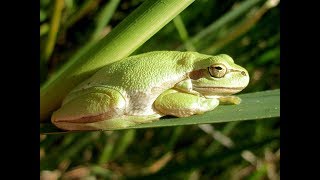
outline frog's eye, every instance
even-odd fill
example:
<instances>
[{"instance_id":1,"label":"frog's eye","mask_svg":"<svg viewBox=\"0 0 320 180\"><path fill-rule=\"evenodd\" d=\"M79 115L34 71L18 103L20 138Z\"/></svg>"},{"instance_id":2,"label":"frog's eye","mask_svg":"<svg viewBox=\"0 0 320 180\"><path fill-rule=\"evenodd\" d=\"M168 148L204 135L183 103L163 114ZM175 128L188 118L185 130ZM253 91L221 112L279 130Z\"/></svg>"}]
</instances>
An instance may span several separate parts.
<instances>
[{"instance_id":1,"label":"frog's eye","mask_svg":"<svg viewBox=\"0 0 320 180\"><path fill-rule=\"evenodd\" d=\"M224 77L227 72L227 68L222 64L215 64L217 65L213 65L209 67L208 68L209 73L212 77L219 78Z\"/></svg>"}]
</instances>

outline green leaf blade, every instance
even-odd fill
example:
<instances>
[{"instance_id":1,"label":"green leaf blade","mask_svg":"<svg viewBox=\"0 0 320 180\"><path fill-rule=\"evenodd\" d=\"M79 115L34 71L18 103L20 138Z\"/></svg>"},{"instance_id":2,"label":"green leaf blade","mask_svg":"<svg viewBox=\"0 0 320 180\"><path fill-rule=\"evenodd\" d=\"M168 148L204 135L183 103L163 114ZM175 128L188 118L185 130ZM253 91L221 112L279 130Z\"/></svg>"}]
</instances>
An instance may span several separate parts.
<instances>
[{"instance_id":1,"label":"green leaf blade","mask_svg":"<svg viewBox=\"0 0 320 180\"><path fill-rule=\"evenodd\" d=\"M243 101L238 105L223 105L219 106L215 109L213 111L207 112L201 115L194 115L189 117L181 118L164 118L159 121L153 123L143 124L138 125L130 128L142 128L157 127L174 126L183 125L206 124L224 122L236 121L249 120L262 119L276 117L280 117L280 89L272 90L253 93L244 94L239 96Z\"/></svg>"},{"instance_id":2,"label":"green leaf blade","mask_svg":"<svg viewBox=\"0 0 320 180\"><path fill-rule=\"evenodd\" d=\"M199 115L194 115L189 117L181 118L173 118L163 117L158 121L151 123L142 124L123 129L153 128L158 127L163 127L176 126L187 125L206 124L226 122L236 121L253 120L270 118L275 117L280 117L280 88L275 90L271 90L238 95L243 101L238 105L221 105L212 111ZM59 131L58 132L56 128L52 128L52 124L47 124L39 128L40 132L45 134L50 133L60 133L64 131Z\"/></svg>"}]
</instances>

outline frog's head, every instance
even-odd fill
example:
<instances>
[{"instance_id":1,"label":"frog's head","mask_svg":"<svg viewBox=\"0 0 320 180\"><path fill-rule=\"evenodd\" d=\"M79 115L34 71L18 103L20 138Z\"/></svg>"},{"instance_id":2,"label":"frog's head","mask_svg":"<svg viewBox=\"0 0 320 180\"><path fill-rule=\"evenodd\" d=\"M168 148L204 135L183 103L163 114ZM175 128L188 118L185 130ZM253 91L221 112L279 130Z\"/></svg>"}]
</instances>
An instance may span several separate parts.
<instances>
[{"instance_id":1,"label":"frog's head","mask_svg":"<svg viewBox=\"0 0 320 180\"><path fill-rule=\"evenodd\" d=\"M189 73L190 78L192 79L193 89L198 92L205 96L222 96L234 94L241 91L248 85L249 81L249 75L246 69L234 63L233 59L229 56L225 54L219 54L221 55L213 56L200 60L195 63L195 70Z\"/></svg>"}]
</instances>

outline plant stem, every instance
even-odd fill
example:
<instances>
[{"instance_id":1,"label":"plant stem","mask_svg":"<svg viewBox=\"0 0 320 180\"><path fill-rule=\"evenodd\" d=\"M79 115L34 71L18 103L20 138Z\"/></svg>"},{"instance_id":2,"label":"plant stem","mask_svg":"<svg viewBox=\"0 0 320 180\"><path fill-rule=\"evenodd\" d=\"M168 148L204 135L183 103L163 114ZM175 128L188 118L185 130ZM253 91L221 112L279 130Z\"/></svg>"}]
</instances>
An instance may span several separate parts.
<instances>
[{"instance_id":1,"label":"plant stem","mask_svg":"<svg viewBox=\"0 0 320 180\"><path fill-rule=\"evenodd\" d=\"M42 58L45 62L47 62L49 58L50 58L54 48L56 41L57 34L59 30L61 15L64 5L64 0L56 0L54 6L53 16L51 20L49 32L48 37Z\"/></svg>"},{"instance_id":2,"label":"plant stem","mask_svg":"<svg viewBox=\"0 0 320 180\"><path fill-rule=\"evenodd\" d=\"M99 13L96 20L96 27L93 34L91 38L91 41L94 41L99 39L101 35L101 33L104 27L108 24L112 17L114 13L120 2L120 0L110 0L102 9Z\"/></svg>"},{"instance_id":3,"label":"plant stem","mask_svg":"<svg viewBox=\"0 0 320 180\"><path fill-rule=\"evenodd\" d=\"M40 37L46 34L46 32L47 34L50 28L48 23L43 23L45 24L40 25Z\"/></svg>"},{"instance_id":4,"label":"plant stem","mask_svg":"<svg viewBox=\"0 0 320 180\"><path fill-rule=\"evenodd\" d=\"M87 49L82 55L68 61L68 63L62 68L40 88L40 121L42 121L49 117L53 111L59 107L63 99L69 91L85 79L89 77L99 69L105 65L119 60L125 58L133 52L163 27L184 9L195 0L186 0L182 1L176 0L147 0L125 19L109 34L93 46Z\"/></svg>"},{"instance_id":5,"label":"plant stem","mask_svg":"<svg viewBox=\"0 0 320 180\"><path fill-rule=\"evenodd\" d=\"M69 27L73 26L76 22L77 22L84 17L99 5L100 0L87 0L80 8L80 9L69 18L68 19L65 24L63 28L65 32Z\"/></svg>"},{"instance_id":6,"label":"plant stem","mask_svg":"<svg viewBox=\"0 0 320 180\"><path fill-rule=\"evenodd\" d=\"M205 48L204 52L210 54L214 54L227 44L244 34L250 30L261 18L269 9L275 7L268 4L270 4L269 1L266 1L264 5L249 16L244 20L244 22L237 26L232 28L232 32L231 30L225 37L218 41L214 43L206 49Z\"/></svg>"},{"instance_id":7,"label":"plant stem","mask_svg":"<svg viewBox=\"0 0 320 180\"><path fill-rule=\"evenodd\" d=\"M239 3L239 5L225 14L221 17L202 30L194 36L190 38L188 42L193 44L196 48L198 51L203 42L201 42L205 40L210 36L216 34L219 29L220 29L228 23L234 20L239 17L245 13L260 2L263 0L246 0L246 1ZM183 44L176 49L178 50L183 50L187 48L185 43Z\"/></svg>"},{"instance_id":8,"label":"plant stem","mask_svg":"<svg viewBox=\"0 0 320 180\"><path fill-rule=\"evenodd\" d=\"M186 28L180 15L177 16L177 17L173 19L174 24L178 32L180 37L184 43L184 45L186 49L186 50L191 51L196 51L196 49L192 43L190 42L188 33Z\"/></svg>"},{"instance_id":9,"label":"plant stem","mask_svg":"<svg viewBox=\"0 0 320 180\"><path fill-rule=\"evenodd\" d=\"M262 0L247 0L239 5L236 9L227 13L216 21L203 30L191 39L192 43L196 43L209 34L216 31L218 29L222 26L231 21L235 19L241 15L246 12L251 8L260 2Z\"/></svg>"}]
</instances>

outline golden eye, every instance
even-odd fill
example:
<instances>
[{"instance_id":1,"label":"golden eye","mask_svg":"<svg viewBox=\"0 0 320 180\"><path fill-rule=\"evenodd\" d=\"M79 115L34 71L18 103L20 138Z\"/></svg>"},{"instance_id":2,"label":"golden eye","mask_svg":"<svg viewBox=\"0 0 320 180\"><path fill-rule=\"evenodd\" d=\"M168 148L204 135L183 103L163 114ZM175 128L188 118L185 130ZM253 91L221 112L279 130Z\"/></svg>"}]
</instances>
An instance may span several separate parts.
<instances>
[{"instance_id":1,"label":"golden eye","mask_svg":"<svg viewBox=\"0 0 320 180\"><path fill-rule=\"evenodd\" d=\"M219 78L224 77L227 72L227 68L222 64L215 64L217 65L213 65L209 67L208 68L209 73L212 77Z\"/></svg>"}]
</instances>

